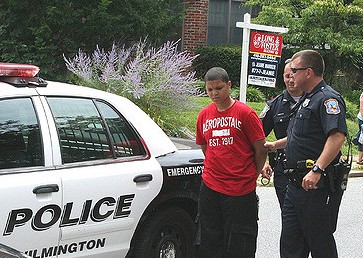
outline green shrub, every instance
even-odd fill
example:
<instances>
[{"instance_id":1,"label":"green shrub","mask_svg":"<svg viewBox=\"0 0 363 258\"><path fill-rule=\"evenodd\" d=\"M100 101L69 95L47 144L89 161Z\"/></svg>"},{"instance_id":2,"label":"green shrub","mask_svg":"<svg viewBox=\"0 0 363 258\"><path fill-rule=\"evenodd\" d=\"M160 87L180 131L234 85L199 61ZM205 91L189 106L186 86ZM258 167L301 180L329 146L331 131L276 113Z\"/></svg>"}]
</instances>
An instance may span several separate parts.
<instances>
[{"instance_id":1,"label":"green shrub","mask_svg":"<svg viewBox=\"0 0 363 258\"><path fill-rule=\"evenodd\" d=\"M346 101L349 101L355 104L356 104L357 107L359 107L360 100L359 99L360 96L362 91L360 90L353 90L351 91L346 91L340 92L343 96Z\"/></svg>"},{"instance_id":2,"label":"green shrub","mask_svg":"<svg viewBox=\"0 0 363 258\"><path fill-rule=\"evenodd\" d=\"M346 99L345 98L346 106L346 118L349 119L354 120L356 117L358 113L358 108L356 104Z\"/></svg>"},{"instance_id":3,"label":"green shrub","mask_svg":"<svg viewBox=\"0 0 363 258\"><path fill-rule=\"evenodd\" d=\"M252 102L257 102L264 101L266 99L264 95L258 88L250 86L247 87L246 97L247 101Z\"/></svg>"},{"instance_id":4,"label":"green shrub","mask_svg":"<svg viewBox=\"0 0 363 258\"><path fill-rule=\"evenodd\" d=\"M207 71L211 68L218 66L224 68L228 73L232 82L233 87L239 86L240 80L241 55L242 47L240 46L201 46L196 49L197 58L193 62L193 68L196 72L196 76L202 79Z\"/></svg>"},{"instance_id":5,"label":"green shrub","mask_svg":"<svg viewBox=\"0 0 363 258\"><path fill-rule=\"evenodd\" d=\"M252 86L248 86L247 88L246 95L246 100L249 102L263 102L266 98L264 94L261 90L257 88ZM233 87L230 94L232 98L237 99L239 98L240 94L240 89L234 88Z\"/></svg>"}]
</instances>

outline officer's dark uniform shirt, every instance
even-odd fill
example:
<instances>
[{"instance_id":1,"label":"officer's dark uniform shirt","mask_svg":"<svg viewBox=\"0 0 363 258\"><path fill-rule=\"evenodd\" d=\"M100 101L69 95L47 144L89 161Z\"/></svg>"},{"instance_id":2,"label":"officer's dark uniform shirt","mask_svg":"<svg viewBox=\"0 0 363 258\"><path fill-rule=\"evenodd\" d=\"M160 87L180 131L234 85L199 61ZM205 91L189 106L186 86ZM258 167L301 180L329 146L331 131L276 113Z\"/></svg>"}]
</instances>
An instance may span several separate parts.
<instances>
[{"instance_id":1,"label":"officer's dark uniform shirt","mask_svg":"<svg viewBox=\"0 0 363 258\"><path fill-rule=\"evenodd\" d=\"M302 160L311 159L316 160L322 152L325 144L330 132L334 129L346 134L347 132L347 127L345 118L346 110L345 102L340 95L323 80L312 90L312 92L303 97L303 99L297 112L290 124L288 130L288 134L286 150L287 168L297 168L297 161ZM337 155L336 162L340 155L340 154Z\"/></svg>"},{"instance_id":2,"label":"officer's dark uniform shirt","mask_svg":"<svg viewBox=\"0 0 363 258\"><path fill-rule=\"evenodd\" d=\"M269 135L272 130L274 130L275 135L278 140L287 136L287 131L290 118L289 119L291 108L296 102L290 95L286 89L284 92L271 101L267 102L265 107L260 115L260 119L262 120L263 126L264 131L266 136Z\"/></svg>"}]
</instances>

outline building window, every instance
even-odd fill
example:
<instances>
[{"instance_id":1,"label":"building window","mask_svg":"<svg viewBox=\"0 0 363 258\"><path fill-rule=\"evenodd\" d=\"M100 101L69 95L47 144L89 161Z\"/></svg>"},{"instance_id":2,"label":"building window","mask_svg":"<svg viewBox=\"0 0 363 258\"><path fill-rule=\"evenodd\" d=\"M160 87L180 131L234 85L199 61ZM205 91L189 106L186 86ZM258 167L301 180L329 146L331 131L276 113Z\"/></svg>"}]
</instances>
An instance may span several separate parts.
<instances>
[{"instance_id":1,"label":"building window","mask_svg":"<svg viewBox=\"0 0 363 258\"><path fill-rule=\"evenodd\" d=\"M260 8L252 7L245 7L241 5L246 1L242 0L209 0L208 22L208 26L207 45L217 45L238 44L242 44L242 29L236 27L236 22L242 22L244 18L244 13L250 13L252 18L256 17L258 13Z\"/></svg>"}]
</instances>

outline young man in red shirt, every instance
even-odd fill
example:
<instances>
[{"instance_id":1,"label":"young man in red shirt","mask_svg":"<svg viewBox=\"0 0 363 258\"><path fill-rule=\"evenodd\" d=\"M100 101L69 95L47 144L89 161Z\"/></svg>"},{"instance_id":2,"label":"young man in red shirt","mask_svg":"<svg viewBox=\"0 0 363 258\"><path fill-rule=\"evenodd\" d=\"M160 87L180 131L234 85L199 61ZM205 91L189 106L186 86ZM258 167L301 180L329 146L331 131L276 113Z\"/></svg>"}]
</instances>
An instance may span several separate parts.
<instances>
[{"instance_id":1,"label":"young man in red shirt","mask_svg":"<svg viewBox=\"0 0 363 258\"><path fill-rule=\"evenodd\" d=\"M232 99L230 95L231 83L227 72L223 68L215 67L209 70L205 76L206 91L213 103L204 108L199 114L197 121L196 143L201 146L205 156L204 169L202 176L203 181L201 185L199 202L200 248L203 257L223 258L227 257L250 258L255 257L257 233L258 229L257 220L258 199L256 193L256 181L265 163L267 150L264 146L265 137L261 122L255 111L244 103Z\"/></svg>"}]
</instances>

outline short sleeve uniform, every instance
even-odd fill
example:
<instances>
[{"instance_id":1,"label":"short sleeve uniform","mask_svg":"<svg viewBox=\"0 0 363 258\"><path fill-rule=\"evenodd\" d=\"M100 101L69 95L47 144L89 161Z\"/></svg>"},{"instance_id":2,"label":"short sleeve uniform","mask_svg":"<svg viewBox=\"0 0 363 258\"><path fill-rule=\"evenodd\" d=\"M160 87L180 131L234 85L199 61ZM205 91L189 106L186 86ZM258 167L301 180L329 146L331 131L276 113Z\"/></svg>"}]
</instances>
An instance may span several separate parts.
<instances>
[{"instance_id":1,"label":"short sleeve uniform","mask_svg":"<svg viewBox=\"0 0 363 258\"><path fill-rule=\"evenodd\" d=\"M272 130L274 130L275 135L278 140L287 136L287 130L290 119L290 114L292 107L297 103L286 90L282 94L278 95L274 100L267 102L265 107L261 113L260 117L262 121L265 135L269 135Z\"/></svg>"},{"instance_id":2,"label":"short sleeve uniform","mask_svg":"<svg viewBox=\"0 0 363 258\"><path fill-rule=\"evenodd\" d=\"M311 159L316 160L322 152L325 144L330 132L335 129L345 134L347 133L347 127L345 118L346 110L345 102L344 101L338 92L337 92L323 81L321 81L310 93L306 95L289 126L286 150L287 168L296 168L299 160Z\"/></svg>"},{"instance_id":3,"label":"short sleeve uniform","mask_svg":"<svg viewBox=\"0 0 363 258\"><path fill-rule=\"evenodd\" d=\"M252 192L256 187L257 172L254 162L254 152L252 147L252 143L265 138L261 122L255 111L245 104L239 101L235 101L229 109L222 112L218 111L216 105L212 103L201 111L198 116L197 123L196 143L199 145L206 145L206 155L204 163L204 170L202 176L204 183L211 189L220 193L232 196L241 196Z\"/></svg>"}]
</instances>

